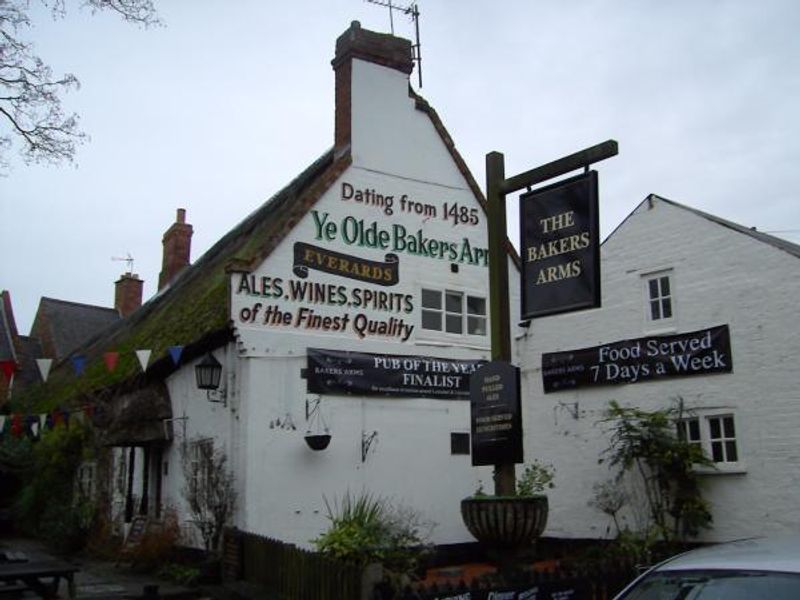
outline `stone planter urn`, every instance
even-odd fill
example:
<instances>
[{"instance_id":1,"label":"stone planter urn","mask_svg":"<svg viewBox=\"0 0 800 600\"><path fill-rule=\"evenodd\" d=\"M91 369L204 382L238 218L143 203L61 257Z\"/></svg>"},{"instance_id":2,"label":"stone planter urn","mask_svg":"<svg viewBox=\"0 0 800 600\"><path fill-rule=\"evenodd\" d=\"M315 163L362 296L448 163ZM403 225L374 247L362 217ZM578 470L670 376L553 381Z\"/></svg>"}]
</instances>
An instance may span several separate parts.
<instances>
[{"instance_id":1,"label":"stone planter urn","mask_svg":"<svg viewBox=\"0 0 800 600\"><path fill-rule=\"evenodd\" d=\"M488 496L475 496L466 498L461 501L461 512L463 521L470 533L480 542L492 548L509 550L520 549L531 546L544 530L548 515L548 500L546 495L534 495L532 496L508 496L504 497Z\"/></svg>"}]
</instances>

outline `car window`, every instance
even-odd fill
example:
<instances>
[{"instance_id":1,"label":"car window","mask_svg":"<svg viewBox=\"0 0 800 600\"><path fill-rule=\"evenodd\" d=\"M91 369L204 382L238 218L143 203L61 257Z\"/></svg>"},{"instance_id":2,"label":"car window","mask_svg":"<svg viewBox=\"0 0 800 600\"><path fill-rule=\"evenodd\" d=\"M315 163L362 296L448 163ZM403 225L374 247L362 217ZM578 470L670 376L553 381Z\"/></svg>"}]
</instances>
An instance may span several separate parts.
<instances>
[{"instance_id":1,"label":"car window","mask_svg":"<svg viewBox=\"0 0 800 600\"><path fill-rule=\"evenodd\" d=\"M800 574L775 573L759 571L722 570L718 571L679 571L653 572L638 582L636 586L628 591L620 600L797 600L800 596Z\"/></svg>"}]
</instances>

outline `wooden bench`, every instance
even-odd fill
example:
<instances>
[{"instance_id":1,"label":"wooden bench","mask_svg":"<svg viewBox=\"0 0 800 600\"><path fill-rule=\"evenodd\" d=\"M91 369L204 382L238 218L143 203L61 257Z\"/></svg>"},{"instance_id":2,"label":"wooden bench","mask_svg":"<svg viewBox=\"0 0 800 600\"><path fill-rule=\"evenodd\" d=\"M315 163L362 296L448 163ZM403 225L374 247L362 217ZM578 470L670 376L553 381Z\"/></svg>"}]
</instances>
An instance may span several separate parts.
<instances>
[{"instance_id":1,"label":"wooden bench","mask_svg":"<svg viewBox=\"0 0 800 600\"><path fill-rule=\"evenodd\" d=\"M80 569L69 563L58 560L26 561L24 562L0 562L0 590L5 595L22 591L29 590L35 593L40 597L46 599L58 598L58 591L61 578L67 580L68 597L73 600L76 594L74 574Z\"/></svg>"}]
</instances>

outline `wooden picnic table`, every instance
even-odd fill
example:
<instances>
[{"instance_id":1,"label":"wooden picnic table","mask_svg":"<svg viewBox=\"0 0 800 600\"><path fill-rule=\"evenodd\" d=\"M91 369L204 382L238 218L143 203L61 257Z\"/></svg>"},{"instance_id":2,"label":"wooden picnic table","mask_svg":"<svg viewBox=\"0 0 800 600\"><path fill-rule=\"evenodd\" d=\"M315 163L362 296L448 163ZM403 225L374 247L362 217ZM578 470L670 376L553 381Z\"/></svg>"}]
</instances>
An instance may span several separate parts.
<instances>
[{"instance_id":1,"label":"wooden picnic table","mask_svg":"<svg viewBox=\"0 0 800 600\"><path fill-rule=\"evenodd\" d=\"M80 569L67 562L54 559L32 560L25 562L0 562L0 593L2 598L5 584L7 591L27 589L32 591L42 598L49 599L58 598L58 590L61 578L67 580L68 594L69 599L75 599L75 589L74 574Z\"/></svg>"}]
</instances>

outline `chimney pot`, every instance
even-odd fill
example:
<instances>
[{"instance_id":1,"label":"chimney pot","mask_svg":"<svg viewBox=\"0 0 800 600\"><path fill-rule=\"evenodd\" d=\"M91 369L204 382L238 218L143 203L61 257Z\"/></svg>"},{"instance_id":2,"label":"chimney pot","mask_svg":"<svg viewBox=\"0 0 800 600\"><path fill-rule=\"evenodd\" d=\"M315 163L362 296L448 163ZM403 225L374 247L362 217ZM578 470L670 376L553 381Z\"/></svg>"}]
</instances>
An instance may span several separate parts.
<instances>
[{"instance_id":1,"label":"chimney pot","mask_svg":"<svg viewBox=\"0 0 800 600\"><path fill-rule=\"evenodd\" d=\"M139 279L138 274L128 273L123 273L115 284L115 298L114 307L123 319L138 309L142 305L143 287L143 280Z\"/></svg>"},{"instance_id":2,"label":"chimney pot","mask_svg":"<svg viewBox=\"0 0 800 600\"><path fill-rule=\"evenodd\" d=\"M164 234L162 241L163 247L162 268L159 278L159 291L165 287L182 269L190 264L191 240L193 229L191 225L185 222L187 212L182 208L178 208L176 216L176 222L171 225Z\"/></svg>"}]
</instances>

